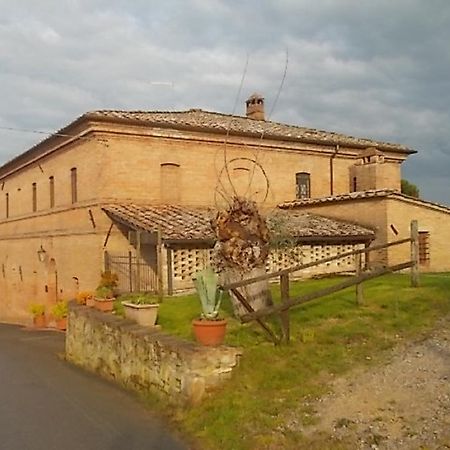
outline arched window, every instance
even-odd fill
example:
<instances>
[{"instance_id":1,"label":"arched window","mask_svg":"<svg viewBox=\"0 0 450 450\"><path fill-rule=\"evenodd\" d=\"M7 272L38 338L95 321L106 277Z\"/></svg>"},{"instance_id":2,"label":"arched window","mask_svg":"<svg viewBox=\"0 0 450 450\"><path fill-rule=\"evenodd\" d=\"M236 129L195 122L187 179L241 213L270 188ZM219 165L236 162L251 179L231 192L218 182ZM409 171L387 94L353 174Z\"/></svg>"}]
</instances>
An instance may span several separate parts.
<instances>
[{"instance_id":1,"label":"arched window","mask_svg":"<svg viewBox=\"0 0 450 450\"><path fill-rule=\"evenodd\" d=\"M310 181L310 174L306 172L298 172L300 173L296 173L296 198L299 199L311 198Z\"/></svg>"}]
</instances>

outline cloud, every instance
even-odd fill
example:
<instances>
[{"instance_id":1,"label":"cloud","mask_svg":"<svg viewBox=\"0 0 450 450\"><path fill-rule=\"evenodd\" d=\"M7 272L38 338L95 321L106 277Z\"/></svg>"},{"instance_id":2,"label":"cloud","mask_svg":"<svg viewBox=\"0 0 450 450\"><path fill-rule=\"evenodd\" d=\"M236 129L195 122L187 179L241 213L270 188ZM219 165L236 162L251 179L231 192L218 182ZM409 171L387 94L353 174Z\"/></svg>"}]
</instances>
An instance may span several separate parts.
<instances>
[{"instance_id":1,"label":"cloud","mask_svg":"<svg viewBox=\"0 0 450 450\"><path fill-rule=\"evenodd\" d=\"M87 110L106 108L142 109L182 109L196 107L232 113L247 56L249 60L242 94L235 111L242 114L244 97L254 91L263 92L274 120L406 144L421 151L404 163L404 175L420 186L424 197L450 204L450 183L446 173L450 168L449 106L450 102L450 4L445 0L426 2L419 0L380 0L376 2L352 0L325 0L318 2L303 0L256 1L220 0L168 0L164 2L141 0L68 0L60 2L45 0L37 2L0 0L3 12L0 21L0 86L2 97L0 108L0 126L56 130ZM28 147L42 136L0 131L2 142L0 160L4 161ZM289 53L288 73L278 103L273 105L284 71L286 47Z\"/></svg>"}]
</instances>

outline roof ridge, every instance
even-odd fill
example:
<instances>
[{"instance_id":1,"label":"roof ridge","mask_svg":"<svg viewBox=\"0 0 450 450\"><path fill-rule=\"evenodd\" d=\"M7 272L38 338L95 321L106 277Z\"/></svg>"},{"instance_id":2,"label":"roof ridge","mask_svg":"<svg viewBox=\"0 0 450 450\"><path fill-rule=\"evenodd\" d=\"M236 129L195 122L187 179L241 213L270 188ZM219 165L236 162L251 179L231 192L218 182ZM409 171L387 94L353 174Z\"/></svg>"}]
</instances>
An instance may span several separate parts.
<instances>
[{"instance_id":1,"label":"roof ridge","mask_svg":"<svg viewBox=\"0 0 450 450\"><path fill-rule=\"evenodd\" d=\"M113 117L116 115L147 115L150 120L154 115L157 123L158 121L158 115L176 116L185 114L186 115L201 117L202 114L214 117L230 118L232 123L233 119L260 126L262 130L252 130L255 132L266 132L283 135L283 130L264 130L264 128L276 127L285 128L286 136L290 136L289 129L292 133L295 130L305 133L311 133L313 138L320 139L331 138L355 141L359 141L360 146L369 145L367 146L381 147L385 146L409 152L415 152L402 144L393 143L366 137L356 137L352 135L341 132L327 130L268 120L256 120L246 116L207 110L199 108L192 108L185 110L138 110L108 109L96 110L85 113L85 117L106 116L109 114ZM134 117L135 120L145 121L144 118ZM133 119L132 116L127 118Z\"/></svg>"},{"instance_id":2,"label":"roof ridge","mask_svg":"<svg viewBox=\"0 0 450 450\"><path fill-rule=\"evenodd\" d=\"M284 210L299 206L311 205L335 202L366 199L371 198L395 196L405 200L426 205L433 208L443 210L450 213L450 206L449 206L415 197L409 196L396 189L388 188L384 188L380 189L375 189L363 191L352 192L323 197L303 199L298 199L290 201L287 201L278 205L278 208Z\"/></svg>"},{"instance_id":3,"label":"roof ridge","mask_svg":"<svg viewBox=\"0 0 450 450\"><path fill-rule=\"evenodd\" d=\"M421 203L446 210L450 212L450 206L424 199L407 195L401 192L394 192L393 194L399 197L415 202Z\"/></svg>"}]
</instances>

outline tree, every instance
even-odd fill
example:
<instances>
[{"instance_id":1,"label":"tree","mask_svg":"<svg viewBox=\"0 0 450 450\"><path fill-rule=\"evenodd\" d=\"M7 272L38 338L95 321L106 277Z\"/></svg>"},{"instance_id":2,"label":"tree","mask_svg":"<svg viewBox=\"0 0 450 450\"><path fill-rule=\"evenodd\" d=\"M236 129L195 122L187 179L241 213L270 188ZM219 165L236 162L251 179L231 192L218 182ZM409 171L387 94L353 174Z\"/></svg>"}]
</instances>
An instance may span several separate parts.
<instances>
[{"instance_id":1,"label":"tree","mask_svg":"<svg viewBox=\"0 0 450 450\"><path fill-rule=\"evenodd\" d=\"M401 179L401 192L406 195L413 197L418 198L420 193L419 188L414 184L405 179Z\"/></svg>"}]
</instances>

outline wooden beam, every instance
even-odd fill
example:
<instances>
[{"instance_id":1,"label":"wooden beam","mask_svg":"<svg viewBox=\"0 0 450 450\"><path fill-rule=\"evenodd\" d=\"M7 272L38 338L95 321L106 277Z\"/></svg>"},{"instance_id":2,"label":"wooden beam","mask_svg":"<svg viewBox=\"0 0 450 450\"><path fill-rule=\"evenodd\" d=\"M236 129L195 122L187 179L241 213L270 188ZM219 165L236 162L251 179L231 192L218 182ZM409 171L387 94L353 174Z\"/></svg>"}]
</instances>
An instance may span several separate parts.
<instances>
[{"instance_id":1,"label":"wooden beam","mask_svg":"<svg viewBox=\"0 0 450 450\"><path fill-rule=\"evenodd\" d=\"M140 266L141 266L140 262L141 258L141 233L140 231L136 231L136 288L136 292L141 292L141 279Z\"/></svg>"},{"instance_id":2,"label":"wooden beam","mask_svg":"<svg viewBox=\"0 0 450 450\"><path fill-rule=\"evenodd\" d=\"M281 311L280 316L283 329L283 335L284 341L287 345L290 341L290 324L289 309L285 309L287 310ZM281 300L284 305L289 301L289 274L284 274L280 276L280 288Z\"/></svg>"},{"instance_id":3,"label":"wooden beam","mask_svg":"<svg viewBox=\"0 0 450 450\"><path fill-rule=\"evenodd\" d=\"M315 299L326 296L365 281L378 277L382 275L409 268L413 265L413 261L408 262L385 268L381 268L372 272L363 274L358 277L354 277L336 285L316 291L276 305L259 310L253 313L247 314L241 317L241 321L244 323L259 319L263 317L283 311Z\"/></svg>"},{"instance_id":4,"label":"wooden beam","mask_svg":"<svg viewBox=\"0 0 450 450\"><path fill-rule=\"evenodd\" d=\"M167 278L168 284L168 296L173 295L173 255L173 251L171 248L167 248L167 274L168 280Z\"/></svg>"},{"instance_id":5,"label":"wooden beam","mask_svg":"<svg viewBox=\"0 0 450 450\"><path fill-rule=\"evenodd\" d=\"M275 345L279 344L279 340L268 326L259 318L255 318L256 322L260 325ZM232 292L238 300L244 307L250 313L255 313L254 309L252 307L247 301L243 295L236 289L233 289Z\"/></svg>"},{"instance_id":6,"label":"wooden beam","mask_svg":"<svg viewBox=\"0 0 450 450\"><path fill-rule=\"evenodd\" d=\"M162 252L162 232L161 227L158 228L157 237L157 244L156 248L157 254L157 269L158 291L158 295L160 304L163 300L163 275Z\"/></svg>"},{"instance_id":7,"label":"wooden beam","mask_svg":"<svg viewBox=\"0 0 450 450\"><path fill-rule=\"evenodd\" d=\"M318 261L302 264L268 274L232 283L220 287L225 291L244 286L260 281L267 280L280 276L284 274L290 273L313 267L325 263L340 259L348 256L352 256L358 254L367 253L371 251L378 250L405 243L410 242L411 238L406 238L399 240L384 244L379 244L375 246L364 248L342 253L341 254L325 258Z\"/></svg>"},{"instance_id":8,"label":"wooden beam","mask_svg":"<svg viewBox=\"0 0 450 450\"><path fill-rule=\"evenodd\" d=\"M132 292L133 292L133 285L132 266L132 253L130 250L128 253L128 264L129 282L129 291Z\"/></svg>"},{"instance_id":9,"label":"wooden beam","mask_svg":"<svg viewBox=\"0 0 450 450\"><path fill-rule=\"evenodd\" d=\"M363 284L362 283L358 283L357 285L356 283L356 301L358 305L363 305L364 303L363 288ZM362 272L362 261L361 254L357 254L356 256L355 254L355 270L356 278L360 276Z\"/></svg>"},{"instance_id":10,"label":"wooden beam","mask_svg":"<svg viewBox=\"0 0 450 450\"><path fill-rule=\"evenodd\" d=\"M114 225L114 222L111 222L111 223L106 236L103 244L103 248L106 248L108 242L111 234L112 229Z\"/></svg>"},{"instance_id":11,"label":"wooden beam","mask_svg":"<svg viewBox=\"0 0 450 450\"><path fill-rule=\"evenodd\" d=\"M419 239L418 224L417 220L412 220L410 225L411 241L411 249L410 247L411 259L414 263L411 269L411 287L419 287Z\"/></svg>"}]
</instances>

